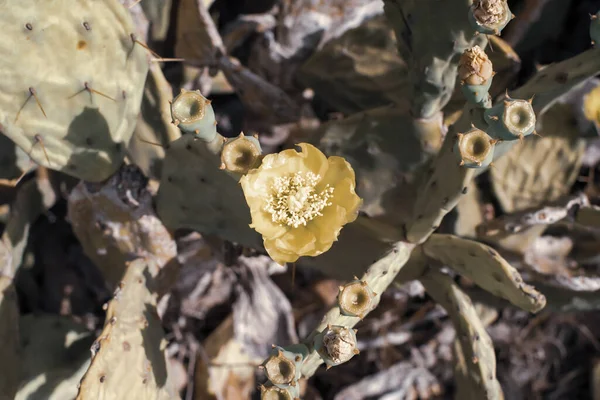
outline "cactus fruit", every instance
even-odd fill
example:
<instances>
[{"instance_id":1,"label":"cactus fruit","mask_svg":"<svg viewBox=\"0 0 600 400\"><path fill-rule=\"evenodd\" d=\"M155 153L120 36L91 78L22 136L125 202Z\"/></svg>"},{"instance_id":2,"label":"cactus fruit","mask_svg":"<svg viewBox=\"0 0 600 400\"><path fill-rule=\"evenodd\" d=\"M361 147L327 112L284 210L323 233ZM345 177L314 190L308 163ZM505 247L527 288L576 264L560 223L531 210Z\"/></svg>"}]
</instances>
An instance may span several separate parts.
<instances>
[{"instance_id":1,"label":"cactus fruit","mask_svg":"<svg viewBox=\"0 0 600 400\"><path fill-rule=\"evenodd\" d=\"M0 20L5 40L0 45L0 51L3 55L0 65L0 123L3 133L40 165L61 171L81 179L97 182L106 179L121 165L139 113L144 83L148 69L147 50L135 39L133 23L126 9L116 0L70 2L66 1L43 2L7 0L0 3Z\"/></svg>"},{"instance_id":2,"label":"cactus fruit","mask_svg":"<svg viewBox=\"0 0 600 400\"><path fill-rule=\"evenodd\" d=\"M487 109L484 116L489 125L488 134L497 139L510 141L518 139L522 140L525 136L535 133L536 121L536 116L531 104L533 100L517 100L508 97L503 101L499 102L491 108Z\"/></svg>"},{"instance_id":3,"label":"cactus fruit","mask_svg":"<svg viewBox=\"0 0 600 400\"><path fill-rule=\"evenodd\" d=\"M507 300L516 306L531 312L536 312L542 309L546 303L546 297L524 282L518 271L505 260L493 249L479 242L463 239L452 235L434 234L423 244L424 253L429 257L451 267L460 274L473 281L479 286L497 296Z\"/></svg>"},{"instance_id":4,"label":"cactus fruit","mask_svg":"<svg viewBox=\"0 0 600 400\"><path fill-rule=\"evenodd\" d=\"M471 8L468 14L469 20L474 28L480 33L487 34L493 34L498 35L514 17L509 8L507 0L474 0Z\"/></svg>"},{"instance_id":5,"label":"cactus fruit","mask_svg":"<svg viewBox=\"0 0 600 400\"><path fill-rule=\"evenodd\" d=\"M466 394L470 397L459 397L471 400L500 400L504 398L501 387L496 377L496 358L493 344L470 299L450 277L438 271L430 270L427 274L420 278L427 292L435 301L443 306L451 319L456 330L457 350L457 357L465 360L463 364L467 369L459 372L470 382L471 393Z\"/></svg>"},{"instance_id":6,"label":"cactus fruit","mask_svg":"<svg viewBox=\"0 0 600 400\"><path fill-rule=\"evenodd\" d=\"M492 63L484 51L479 46L475 46L464 51L459 61L458 72L459 79L461 80L461 89L465 97L472 103L483 103L490 97L488 92L491 86L495 74Z\"/></svg>"},{"instance_id":7,"label":"cactus fruit","mask_svg":"<svg viewBox=\"0 0 600 400\"><path fill-rule=\"evenodd\" d=\"M283 389L268 383L260 386L261 394L261 400L300 400L300 394L299 385L290 387Z\"/></svg>"},{"instance_id":8,"label":"cactus fruit","mask_svg":"<svg viewBox=\"0 0 600 400\"><path fill-rule=\"evenodd\" d=\"M350 360L355 355L360 353L357 346L356 330L342 326L328 325L325 330L315 336L313 344L314 348L322 358L328 369L346 362Z\"/></svg>"},{"instance_id":9,"label":"cactus fruit","mask_svg":"<svg viewBox=\"0 0 600 400\"><path fill-rule=\"evenodd\" d=\"M295 344L283 348L274 345L271 354L262 365L267 377L272 384L281 389L289 389L292 387L298 387L298 381L301 376L301 367L304 360L309 352L308 348L302 344Z\"/></svg>"},{"instance_id":10,"label":"cactus fruit","mask_svg":"<svg viewBox=\"0 0 600 400\"><path fill-rule=\"evenodd\" d=\"M494 146L497 141L491 138L488 134L474 127L472 129L464 133L458 133L456 143L454 148L454 152L459 157L460 161L459 165L469 168L479 168L489 166L493 159L494 151Z\"/></svg>"},{"instance_id":11,"label":"cactus fruit","mask_svg":"<svg viewBox=\"0 0 600 400\"><path fill-rule=\"evenodd\" d=\"M522 143L517 142L514 149L495 162L490 172L492 187L496 196L504 212L511 213L539 207L548 202L555 201L568 194L578 178L585 151L585 142L580 136L577 126L572 124L574 113L568 104L556 103L544 114L539 122L540 136L532 136Z\"/></svg>"},{"instance_id":12,"label":"cactus fruit","mask_svg":"<svg viewBox=\"0 0 600 400\"><path fill-rule=\"evenodd\" d=\"M364 318L364 315L371 311L374 304L375 294L366 282L362 281L355 277L354 280L339 287L339 293L337 298L339 307L343 315L355 316L360 318Z\"/></svg>"},{"instance_id":13,"label":"cactus fruit","mask_svg":"<svg viewBox=\"0 0 600 400\"><path fill-rule=\"evenodd\" d=\"M226 140L223 146L221 154L221 168L230 172L242 175L248 173L249 170L256 168L260 165L262 158L262 150L257 136L245 136L242 132L238 137Z\"/></svg>"},{"instance_id":14,"label":"cactus fruit","mask_svg":"<svg viewBox=\"0 0 600 400\"><path fill-rule=\"evenodd\" d=\"M160 319L156 311L156 299L152 292L153 281L148 272L148 262L143 259L138 259L128 264L123 279L115 291L113 298L108 304L104 328L98 338L91 347L92 355L91 363L80 384L77 400L101 399L139 399L174 400L179 398L173 391L168 380L164 349L165 341Z\"/></svg>"},{"instance_id":15,"label":"cactus fruit","mask_svg":"<svg viewBox=\"0 0 600 400\"><path fill-rule=\"evenodd\" d=\"M199 90L193 91L188 91L182 88L180 94L172 100L171 111L173 122L179 129L186 133L192 133L206 142L212 142L217 137L217 123L211 101L207 99L201 94Z\"/></svg>"}]
</instances>

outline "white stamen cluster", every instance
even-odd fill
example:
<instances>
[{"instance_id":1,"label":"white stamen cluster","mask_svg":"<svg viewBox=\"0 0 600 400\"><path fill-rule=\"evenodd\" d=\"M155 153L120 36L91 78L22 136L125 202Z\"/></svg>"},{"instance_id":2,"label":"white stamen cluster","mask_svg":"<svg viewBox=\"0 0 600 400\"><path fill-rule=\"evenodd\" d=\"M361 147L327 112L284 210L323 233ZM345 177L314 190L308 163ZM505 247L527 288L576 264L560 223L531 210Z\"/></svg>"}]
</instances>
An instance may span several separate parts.
<instances>
[{"instance_id":1,"label":"white stamen cluster","mask_svg":"<svg viewBox=\"0 0 600 400\"><path fill-rule=\"evenodd\" d=\"M334 189L328 185L319 193L316 192L315 187L322 177L311 172L297 172L288 176L276 177L270 189L271 194L268 196L264 210L272 215L272 221L280 225L286 225L295 228L301 225L305 225L311 220L318 216L322 215L322 210L327 206L333 205L330 201Z\"/></svg>"}]
</instances>

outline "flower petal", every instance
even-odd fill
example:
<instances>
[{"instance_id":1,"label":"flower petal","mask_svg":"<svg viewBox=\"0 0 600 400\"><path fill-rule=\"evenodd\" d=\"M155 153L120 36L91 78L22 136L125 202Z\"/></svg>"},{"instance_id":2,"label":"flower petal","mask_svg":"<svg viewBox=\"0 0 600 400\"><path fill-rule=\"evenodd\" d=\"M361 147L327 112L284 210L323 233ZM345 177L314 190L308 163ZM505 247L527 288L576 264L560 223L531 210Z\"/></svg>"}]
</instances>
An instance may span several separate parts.
<instances>
[{"instance_id":1,"label":"flower petal","mask_svg":"<svg viewBox=\"0 0 600 400\"><path fill-rule=\"evenodd\" d=\"M324 189L326 185L330 185L331 187L335 187L339 182L347 178L354 182L355 182L355 172L351 166L344 158L336 156L332 156L328 158L328 168L325 174L319 183L316 188L318 192ZM354 187L351 189L354 190Z\"/></svg>"},{"instance_id":2,"label":"flower petal","mask_svg":"<svg viewBox=\"0 0 600 400\"><path fill-rule=\"evenodd\" d=\"M289 263L296 262L300 256L297 254L283 251L277 247L275 239L271 240L272 239L264 239L264 246L266 250L269 255L275 262L279 264L284 265L289 262Z\"/></svg>"},{"instance_id":3,"label":"flower petal","mask_svg":"<svg viewBox=\"0 0 600 400\"><path fill-rule=\"evenodd\" d=\"M254 229L265 238L270 239L274 239L279 237L285 234L289 228L280 225L273 222L270 214L263 211L262 208L256 207L251 207L252 222L249 226Z\"/></svg>"},{"instance_id":4,"label":"flower petal","mask_svg":"<svg viewBox=\"0 0 600 400\"><path fill-rule=\"evenodd\" d=\"M307 226L315 236L320 245L330 244L337 240L337 238L346 219L346 209L335 204L331 205L322 210L323 215L317 217L308 223Z\"/></svg>"},{"instance_id":5,"label":"flower petal","mask_svg":"<svg viewBox=\"0 0 600 400\"><path fill-rule=\"evenodd\" d=\"M348 177L335 185L333 195L332 202L344 208L346 212L346 218L343 223L353 222L358 217L358 213L362 204L362 199L354 192L355 185L354 181L349 178Z\"/></svg>"},{"instance_id":6,"label":"flower petal","mask_svg":"<svg viewBox=\"0 0 600 400\"><path fill-rule=\"evenodd\" d=\"M314 234L310 230L303 226L288 230L284 236L276 239L276 244L279 249L286 252L293 252L299 254L300 256L307 255L312 255L316 246L316 239Z\"/></svg>"},{"instance_id":7,"label":"flower petal","mask_svg":"<svg viewBox=\"0 0 600 400\"><path fill-rule=\"evenodd\" d=\"M307 143L301 143L297 145L303 150L299 153L303 160L306 168L307 168L315 174L319 175L323 178L329 168L329 163L327 158L319 149L312 145Z\"/></svg>"}]
</instances>

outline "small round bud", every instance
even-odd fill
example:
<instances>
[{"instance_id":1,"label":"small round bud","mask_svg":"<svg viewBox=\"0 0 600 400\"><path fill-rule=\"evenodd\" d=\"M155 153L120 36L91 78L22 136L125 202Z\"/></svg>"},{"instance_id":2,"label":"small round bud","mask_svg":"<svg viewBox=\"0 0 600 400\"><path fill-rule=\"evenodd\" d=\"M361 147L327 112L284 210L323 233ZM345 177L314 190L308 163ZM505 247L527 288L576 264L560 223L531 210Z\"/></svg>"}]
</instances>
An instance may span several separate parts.
<instances>
[{"instance_id":1,"label":"small round bud","mask_svg":"<svg viewBox=\"0 0 600 400\"><path fill-rule=\"evenodd\" d=\"M458 74L461 81L468 85L483 85L494 76L493 66L488 56L478 45L464 51L459 61Z\"/></svg>"}]
</instances>

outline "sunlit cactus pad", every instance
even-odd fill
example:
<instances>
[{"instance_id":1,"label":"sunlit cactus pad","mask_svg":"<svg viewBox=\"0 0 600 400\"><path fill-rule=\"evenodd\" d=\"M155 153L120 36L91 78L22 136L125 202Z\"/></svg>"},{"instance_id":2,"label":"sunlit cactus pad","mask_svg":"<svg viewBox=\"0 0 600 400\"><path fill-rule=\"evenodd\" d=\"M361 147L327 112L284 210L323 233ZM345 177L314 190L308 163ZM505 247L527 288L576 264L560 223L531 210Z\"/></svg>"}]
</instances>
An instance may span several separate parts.
<instances>
[{"instance_id":1,"label":"sunlit cactus pad","mask_svg":"<svg viewBox=\"0 0 600 400\"><path fill-rule=\"evenodd\" d=\"M128 12L117 0L90 1L86 0L53 0L40 2L31 0L0 0L0 24L3 36L0 47L0 130L31 156L35 163L90 181L99 181L108 177L119 167L135 126L148 67L148 52L132 34L134 27Z\"/></svg>"}]
</instances>

